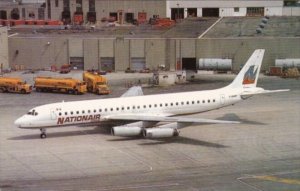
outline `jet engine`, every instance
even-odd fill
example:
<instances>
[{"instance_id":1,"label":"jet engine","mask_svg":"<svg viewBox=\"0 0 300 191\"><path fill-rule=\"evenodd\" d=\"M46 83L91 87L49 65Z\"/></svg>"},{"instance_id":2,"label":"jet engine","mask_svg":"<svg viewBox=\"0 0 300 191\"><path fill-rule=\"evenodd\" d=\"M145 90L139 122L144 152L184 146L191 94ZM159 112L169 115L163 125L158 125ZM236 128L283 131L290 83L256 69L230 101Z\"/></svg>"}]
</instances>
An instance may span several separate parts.
<instances>
[{"instance_id":1,"label":"jet engine","mask_svg":"<svg viewBox=\"0 0 300 191\"><path fill-rule=\"evenodd\" d=\"M177 129L169 128L153 128L151 129L144 129L143 132L143 136L147 138L163 138L177 136L179 135L179 131Z\"/></svg>"},{"instance_id":2,"label":"jet engine","mask_svg":"<svg viewBox=\"0 0 300 191\"><path fill-rule=\"evenodd\" d=\"M111 131L112 135L117 136L122 136L126 137L131 136L137 136L142 134L142 127L126 126L116 126L111 129Z\"/></svg>"}]
</instances>

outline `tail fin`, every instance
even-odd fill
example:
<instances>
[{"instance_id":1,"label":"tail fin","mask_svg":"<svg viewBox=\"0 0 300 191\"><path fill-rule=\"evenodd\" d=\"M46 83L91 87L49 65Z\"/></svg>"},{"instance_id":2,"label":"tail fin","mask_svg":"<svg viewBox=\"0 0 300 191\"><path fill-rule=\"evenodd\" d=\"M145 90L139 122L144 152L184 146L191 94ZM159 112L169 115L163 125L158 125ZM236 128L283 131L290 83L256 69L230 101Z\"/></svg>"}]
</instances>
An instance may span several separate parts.
<instances>
[{"instance_id":1,"label":"tail fin","mask_svg":"<svg viewBox=\"0 0 300 191\"><path fill-rule=\"evenodd\" d=\"M265 50L263 49L258 49L256 50L255 50L242 69L234 80L229 86L232 88L254 88L256 87L259 74L262 62L264 55Z\"/></svg>"}]
</instances>

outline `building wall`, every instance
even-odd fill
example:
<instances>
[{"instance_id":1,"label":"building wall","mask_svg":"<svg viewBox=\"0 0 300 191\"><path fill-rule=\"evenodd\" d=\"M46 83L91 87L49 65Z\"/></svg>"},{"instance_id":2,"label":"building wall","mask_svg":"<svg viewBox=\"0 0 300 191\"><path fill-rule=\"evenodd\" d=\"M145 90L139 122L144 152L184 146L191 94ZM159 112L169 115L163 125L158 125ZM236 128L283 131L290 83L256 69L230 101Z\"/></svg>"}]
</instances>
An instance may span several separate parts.
<instances>
[{"instance_id":1,"label":"building wall","mask_svg":"<svg viewBox=\"0 0 300 191\"><path fill-rule=\"evenodd\" d=\"M44 17L39 18L38 10L41 6L41 4L27 4L23 5L11 4L12 5L2 6L2 8L0 4L0 10L2 11L6 11L7 19L12 19L11 16L11 11L16 8L17 9L19 10L20 19L27 19L25 20L34 19L44 19L46 18L46 14L44 14ZM35 16L34 17L30 17L29 13L34 13ZM24 16L23 13L23 8L24 10Z\"/></svg>"},{"instance_id":2,"label":"building wall","mask_svg":"<svg viewBox=\"0 0 300 191\"><path fill-rule=\"evenodd\" d=\"M49 0L50 1L51 7L51 19L54 20L60 20L62 19L63 5L63 1L61 0L58 1L58 5L56 8L55 1L56 0ZM48 19L48 15L47 13L45 14L47 19ZM46 10L48 10L47 7ZM45 0L47 1L49 1L47 0Z\"/></svg>"},{"instance_id":3,"label":"building wall","mask_svg":"<svg viewBox=\"0 0 300 191\"><path fill-rule=\"evenodd\" d=\"M98 22L104 17L108 18L110 12L116 12L122 9L126 13L133 13L136 20L139 12L147 12L147 20L154 15L159 15L163 18L166 14L166 6L165 1L159 0L112 0L95 0L96 14ZM59 0L59 5L57 8L55 5L55 0L50 0L51 4L51 18L54 20L61 20L61 17L63 9L63 1ZM84 0L82 5L84 20L87 21L87 13L89 10L89 4L88 0ZM71 16L72 18L76 9L76 0L70 0L70 6Z\"/></svg>"},{"instance_id":4,"label":"building wall","mask_svg":"<svg viewBox=\"0 0 300 191\"><path fill-rule=\"evenodd\" d=\"M2 66L2 69L6 69L9 68L9 58L8 37L7 29L6 27L2 27L0 26L0 57L0 71Z\"/></svg>"},{"instance_id":5,"label":"building wall","mask_svg":"<svg viewBox=\"0 0 300 191\"><path fill-rule=\"evenodd\" d=\"M260 48L266 49L266 54L263 63L262 69L267 70L269 66L274 65L274 60L280 58L300 58L300 38L285 38L281 37L271 38L242 38L194 39L127 39L121 38L111 39L93 38L89 39L59 38L48 37L44 38L34 38L18 37L10 37L8 42L9 52L9 60L8 62L11 67L16 64L23 65L28 69L39 69L48 68L52 65L60 66L69 62L69 57L84 57L84 69L100 69L101 57L110 57L114 58L116 71L123 71L130 67L132 57L144 57L148 68L155 69L161 65L165 65L167 70L175 70L176 64L180 63L182 58L196 58L197 62L201 58L228 58L233 59L233 70L239 70L241 64L245 63L249 56L255 49ZM4 56L1 56L2 61Z\"/></svg>"},{"instance_id":6,"label":"building wall","mask_svg":"<svg viewBox=\"0 0 300 191\"><path fill-rule=\"evenodd\" d=\"M216 8L221 7L227 8L236 7L267 7L271 6L278 7L282 7L283 5L283 1L281 0L232 0L188 0L180 1L172 0L168 0L167 2L168 8L187 7L185 8L198 7Z\"/></svg>"},{"instance_id":7,"label":"building wall","mask_svg":"<svg viewBox=\"0 0 300 191\"><path fill-rule=\"evenodd\" d=\"M237 16L246 16L247 12L247 8L245 7L239 7L239 10L236 12L235 12L233 7L229 8L221 7L220 10L220 17L224 17Z\"/></svg>"},{"instance_id":8,"label":"building wall","mask_svg":"<svg viewBox=\"0 0 300 191\"><path fill-rule=\"evenodd\" d=\"M69 41L68 43L69 49L68 47L69 51L69 56L72 57L83 57L84 53L83 52L83 39L81 38L69 38L68 41Z\"/></svg>"},{"instance_id":9,"label":"building wall","mask_svg":"<svg viewBox=\"0 0 300 191\"><path fill-rule=\"evenodd\" d=\"M19 38L15 37L9 39L9 63L11 67L15 65L24 65L28 69L41 69L49 67L52 65L62 66L61 65L69 62L68 53L68 42L66 39L54 38Z\"/></svg>"},{"instance_id":10,"label":"building wall","mask_svg":"<svg viewBox=\"0 0 300 191\"><path fill-rule=\"evenodd\" d=\"M131 39L130 42L130 56L133 57L145 57L145 40L143 39Z\"/></svg>"},{"instance_id":11,"label":"building wall","mask_svg":"<svg viewBox=\"0 0 300 191\"><path fill-rule=\"evenodd\" d=\"M148 19L154 15L159 15L163 17L163 16L167 14L165 12L166 8L165 2L160 0L149 0L145 1L141 0L126 0L128 1L120 0L111 1L109 0L96 0L96 4L97 20L101 20L101 18L105 17L109 17L109 13L112 12L116 12L120 10L122 10L126 13L134 13L135 20L136 18L137 20L138 13L141 12L146 12L147 14L147 19Z\"/></svg>"},{"instance_id":12,"label":"building wall","mask_svg":"<svg viewBox=\"0 0 300 191\"><path fill-rule=\"evenodd\" d=\"M282 16L283 14L283 8L281 7L265 7L265 10L264 11L266 16Z\"/></svg>"},{"instance_id":13,"label":"building wall","mask_svg":"<svg viewBox=\"0 0 300 191\"><path fill-rule=\"evenodd\" d=\"M284 7L283 10L283 16L300 16L300 7Z\"/></svg>"},{"instance_id":14,"label":"building wall","mask_svg":"<svg viewBox=\"0 0 300 191\"><path fill-rule=\"evenodd\" d=\"M130 50L130 44L128 39L120 38L116 38L114 47L115 59L115 70L118 71L123 71L130 67L130 53L129 48Z\"/></svg>"},{"instance_id":15,"label":"building wall","mask_svg":"<svg viewBox=\"0 0 300 191\"><path fill-rule=\"evenodd\" d=\"M194 0L180 1L170 0L166 2L166 17L171 17L171 9L174 8L184 8L184 11L188 8L197 8L197 15L198 17L202 17L202 8L219 8L220 17L237 16L246 16L247 12L247 7L265 7L265 15L274 16L281 16L282 14L283 1L281 0L262 1L256 0L240 1L230 0L226 1L218 0L214 1L214 0L211 1L203 0L198 1ZM239 12L234 12L234 7L239 8ZM186 11L185 12L185 17L187 16Z\"/></svg>"},{"instance_id":16,"label":"building wall","mask_svg":"<svg viewBox=\"0 0 300 191\"><path fill-rule=\"evenodd\" d=\"M99 51L100 51L99 53L100 57L114 57L115 55L115 39L113 38L109 39L105 38L107 39L99 39Z\"/></svg>"},{"instance_id":17,"label":"building wall","mask_svg":"<svg viewBox=\"0 0 300 191\"><path fill-rule=\"evenodd\" d=\"M83 42L83 50L84 64L84 68L85 70L90 69L98 69L99 67L99 40L97 39L84 39Z\"/></svg>"},{"instance_id":18,"label":"building wall","mask_svg":"<svg viewBox=\"0 0 300 191\"><path fill-rule=\"evenodd\" d=\"M166 55L165 57L166 51L166 40L164 39L147 39L145 43L145 47L146 63L146 67L150 68L151 69L155 69L159 66L161 65L165 65L166 69L169 69L169 67L170 66L166 65Z\"/></svg>"}]
</instances>

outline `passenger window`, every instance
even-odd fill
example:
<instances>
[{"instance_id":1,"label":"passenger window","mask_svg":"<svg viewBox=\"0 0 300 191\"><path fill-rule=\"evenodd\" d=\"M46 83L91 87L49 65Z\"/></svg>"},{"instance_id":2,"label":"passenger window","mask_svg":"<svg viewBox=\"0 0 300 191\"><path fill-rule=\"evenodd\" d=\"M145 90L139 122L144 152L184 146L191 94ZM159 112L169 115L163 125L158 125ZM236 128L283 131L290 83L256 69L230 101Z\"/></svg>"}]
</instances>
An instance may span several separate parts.
<instances>
[{"instance_id":1,"label":"passenger window","mask_svg":"<svg viewBox=\"0 0 300 191\"><path fill-rule=\"evenodd\" d=\"M35 112L35 116L39 115L37 114L39 113Z\"/></svg>"},{"instance_id":2,"label":"passenger window","mask_svg":"<svg viewBox=\"0 0 300 191\"><path fill-rule=\"evenodd\" d=\"M198 100L197 103L198 104L201 102Z\"/></svg>"},{"instance_id":3,"label":"passenger window","mask_svg":"<svg viewBox=\"0 0 300 191\"><path fill-rule=\"evenodd\" d=\"M157 104L154 104L154 107L157 107Z\"/></svg>"},{"instance_id":4,"label":"passenger window","mask_svg":"<svg viewBox=\"0 0 300 191\"><path fill-rule=\"evenodd\" d=\"M88 113L90 113L90 110L88 110Z\"/></svg>"},{"instance_id":5,"label":"passenger window","mask_svg":"<svg viewBox=\"0 0 300 191\"><path fill-rule=\"evenodd\" d=\"M107 108L105 108L105 112L107 112Z\"/></svg>"},{"instance_id":6,"label":"passenger window","mask_svg":"<svg viewBox=\"0 0 300 191\"><path fill-rule=\"evenodd\" d=\"M161 107L164 105L160 104L160 108Z\"/></svg>"},{"instance_id":7,"label":"passenger window","mask_svg":"<svg viewBox=\"0 0 300 191\"><path fill-rule=\"evenodd\" d=\"M123 110L124 110L124 107L120 108Z\"/></svg>"},{"instance_id":8,"label":"passenger window","mask_svg":"<svg viewBox=\"0 0 300 191\"><path fill-rule=\"evenodd\" d=\"M181 105L184 105L184 102L181 102Z\"/></svg>"},{"instance_id":9,"label":"passenger window","mask_svg":"<svg viewBox=\"0 0 300 191\"><path fill-rule=\"evenodd\" d=\"M61 114L63 113L59 112L59 116L63 115Z\"/></svg>"},{"instance_id":10,"label":"passenger window","mask_svg":"<svg viewBox=\"0 0 300 191\"><path fill-rule=\"evenodd\" d=\"M176 103L177 107L179 103L177 101Z\"/></svg>"},{"instance_id":11,"label":"passenger window","mask_svg":"<svg viewBox=\"0 0 300 191\"><path fill-rule=\"evenodd\" d=\"M137 106L137 109L140 109L140 106Z\"/></svg>"},{"instance_id":12,"label":"passenger window","mask_svg":"<svg viewBox=\"0 0 300 191\"><path fill-rule=\"evenodd\" d=\"M168 105L166 102L165 106L167 107Z\"/></svg>"},{"instance_id":13,"label":"passenger window","mask_svg":"<svg viewBox=\"0 0 300 191\"><path fill-rule=\"evenodd\" d=\"M131 107L134 109L135 109L135 106Z\"/></svg>"},{"instance_id":14,"label":"passenger window","mask_svg":"<svg viewBox=\"0 0 300 191\"><path fill-rule=\"evenodd\" d=\"M210 103L210 100L208 100L208 103Z\"/></svg>"},{"instance_id":15,"label":"passenger window","mask_svg":"<svg viewBox=\"0 0 300 191\"><path fill-rule=\"evenodd\" d=\"M192 101L192 105L193 104L196 102Z\"/></svg>"},{"instance_id":16,"label":"passenger window","mask_svg":"<svg viewBox=\"0 0 300 191\"><path fill-rule=\"evenodd\" d=\"M73 112L71 112L71 115L73 115Z\"/></svg>"},{"instance_id":17,"label":"passenger window","mask_svg":"<svg viewBox=\"0 0 300 191\"><path fill-rule=\"evenodd\" d=\"M128 106L127 109L128 110L131 108Z\"/></svg>"},{"instance_id":18,"label":"passenger window","mask_svg":"<svg viewBox=\"0 0 300 191\"><path fill-rule=\"evenodd\" d=\"M99 112L102 112L102 109L99 109Z\"/></svg>"},{"instance_id":19,"label":"passenger window","mask_svg":"<svg viewBox=\"0 0 300 191\"><path fill-rule=\"evenodd\" d=\"M94 113L96 113L96 110L94 110Z\"/></svg>"},{"instance_id":20,"label":"passenger window","mask_svg":"<svg viewBox=\"0 0 300 191\"><path fill-rule=\"evenodd\" d=\"M117 106L116 110L119 111L119 108Z\"/></svg>"},{"instance_id":21,"label":"passenger window","mask_svg":"<svg viewBox=\"0 0 300 191\"><path fill-rule=\"evenodd\" d=\"M189 105L189 101L187 101L186 104Z\"/></svg>"},{"instance_id":22,"label":"passenger window","mask_svg":"<svg viewBox=\"0 0 300 191\"><path fill-rule=\"evenodd\" d=\"M113 108L109 109L112 111L113 111Z\"/></svg>"},{"instance_id":23,"label":"passenger window","mask_svg":"<svg viewBox=\"0 0 300 191\"><path fill-rule=\"evenodd\" d=\"M76 111L76 114L79 114L79 111Z\"/></svg>"},{"instance_id":24,"label":"passenger window","mask_svg":"<svg viewBox=\"0 0 300 191\"><path fill-rule=\"evenodd\" d=\"M82 110L82 114L86 113L84 112L86 111Z\"/></svg>"},{"instance_id":25,"label":"passenger window","mask_svg":"<svg viewBox=\"0 0 300 191\"><path fill-rule=\"evenodd\" d=\"M173 103L169 104L172 106L173 106Z\"/></svg>"},{"instance_id":26,"label":"passenger window","mask_svg":"<svg viewBox=\"0 0 300 191\"><path fill-rule=\"evenodd\" d=\"M215 102L215 99L213 99L213 102Z\"/></svg>"},{"instance_id":27,"label":"passenger window","mask_svg":"<svg viewBox=\"0 0 300 191\"><path fill-rule=\"evenodd\" d=\"M146 108L146 105L142 106L145 108Z\"/></svg>"},{"instance_id":28,"label":"passenger window","mask_svg":"<svg viewBox=\"0 0 300 191\"><path fill-rule=\"evenodd\" d=\"M153 106L149 105L149 109L150 108Z\"/></svg>"},{"instance_id":29,"label":"passenger window","mask_svg":"<svg viewBox=\"0 0 300 191\"><path fill-rule=\"evenodd\" d=\"M65 112L65 116L66 115L69 113Z\"/></svg>"}]
</instances>

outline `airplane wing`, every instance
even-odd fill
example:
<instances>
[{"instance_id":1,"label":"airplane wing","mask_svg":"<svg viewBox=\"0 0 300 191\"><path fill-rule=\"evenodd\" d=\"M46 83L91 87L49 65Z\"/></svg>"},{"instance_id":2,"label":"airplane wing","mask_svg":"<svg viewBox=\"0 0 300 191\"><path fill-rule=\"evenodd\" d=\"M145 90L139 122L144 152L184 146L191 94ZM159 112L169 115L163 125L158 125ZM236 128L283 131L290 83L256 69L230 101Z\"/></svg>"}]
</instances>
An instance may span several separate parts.
<instances>
[{"instance_id":1,"label":"airplane wing","mask_svg":"<svg viewBox=\"0 0 300 191\"><path fill-rule=\"evenodd\" d=\"M122 97L129 97L136 96L140 96L144 95L141 87L139 86L134 86L132 87L125 92L125 93L120 96Z\"/></svg>"},{"instance_id":2,"label":"airplane wing","mask_svg":"<svg viewBox=\"0 0 300 191\"><path fill-rule=\"evenodd\" d=\"M218 120L210 119L197 118L179 117L175 116L173 117L157 115L145 114L129 114L125 115L114 115L102 117L107 120L115 120L142 121L146 121L165 122L171 122L186 123L190 123L209 124L238 124L241 122L235 121Z\"/></svg>"}]
</instances>

